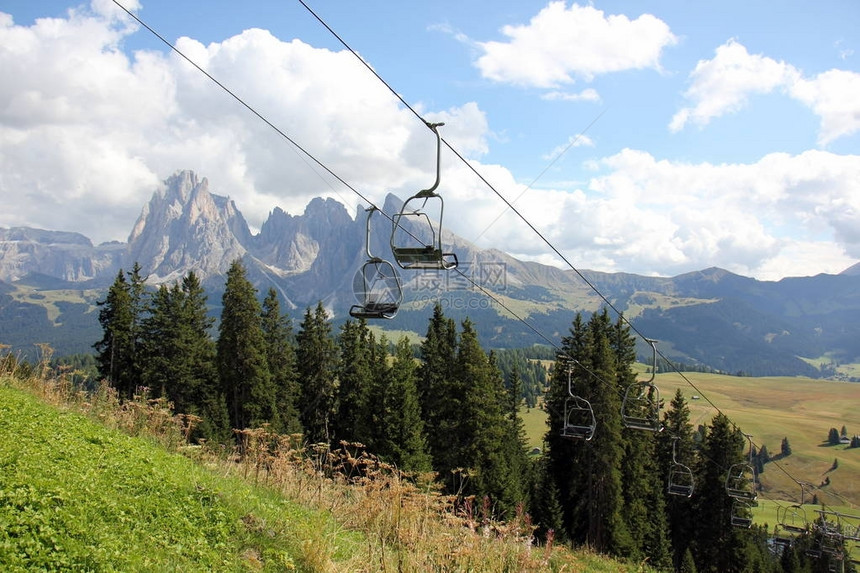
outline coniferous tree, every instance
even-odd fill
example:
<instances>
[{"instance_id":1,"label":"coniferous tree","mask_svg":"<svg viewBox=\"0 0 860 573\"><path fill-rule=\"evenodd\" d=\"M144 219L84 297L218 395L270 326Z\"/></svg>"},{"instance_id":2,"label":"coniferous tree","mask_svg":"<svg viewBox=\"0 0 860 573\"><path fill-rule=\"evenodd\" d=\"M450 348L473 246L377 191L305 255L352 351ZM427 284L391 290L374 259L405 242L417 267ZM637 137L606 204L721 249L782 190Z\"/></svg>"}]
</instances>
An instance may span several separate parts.
<instances>
[{"instance_id":1,"label":"coniferous tree","mask_svg":"<svg viewBox=\"0 0 860 573\"><path fill-rule=\"evenodd\" d=\"M570 537L575 543L586 544L601 552L628 556L633 548L633 542L623 518L624 497L622 487L621 463L624 453L621 431L621 402L617 385L617 360L612 348L613 328L607 311L593 315L586 325L577 314L569 337L562 338L562 348L554 368L548 402L550 430L547 435L547 454L550 459L549 470L557 483L565 513L565 526ZM573 440L560 436L569 375L577 395L589 400L599 423L591 441Z\"/></svg>"},{"instance_id":2,"label":"coniferous tree","mask_svg":"<svg viewBox=\"0 0 860 573\"><path fill-rule=\"evenodd\" d=\"M340 358L337 373L337 414L333 423L335 439L362 443L371 447L373 423L370 399L373 381L370 361L371 355L369 332L365 319L356 321L348 320L342 325L338 341Z\"/></svg>"},{"instance_id":3,"label":"coniferous tree","mask_svg":"<svg viewBox=\"0 0 860 573\"><path fill-rule=\"evenodd\" d=\"M216 359L216 345L210 334L215 321L207 312L207 297L204 289L195 273L191 271L183 278L181 286L182 303L179 309L179 321L182 325L177 346L182 349L182 371L187 377L187 382L183 383L180 394L189 407L189 413L199 415L202 419L200 423L199 434L210 439L225 440L229 438L229 420L225 398L218 375Z\"/></svg>"},{"instance_id":4,"label":"coniferous tree","mask_svg":"<svg viewBox=\"0 0 860 573\"><path fill-rule=\"evenodd\" d=\"M621 435L623 441L624 453L621 463L621 475L624 500L622 515L632 543L628 557L638 560L647 559L649 563L658 568L668 567L671 563L670 544L667 533L668 528L663 487L664 477L658 462L655 432L624 428ZM637 379L632 368L636 358L635 340L630 334L629 327L620 316L611 329L612 348L616 361L617 379L619 383L617 391L621 396Z\"/></svg>"},{"instance_id":5,"label":"coniferous tree","mask_svg":"<svg viewBox=\"0 0 860 573\"><path fill-rule=\"evenodd\" d=\"M668 410L663 417L664 431L660 433L658 444L660 466L668 476L675 461L691 470L696 464L693 426L690 422L690 410L681 390L677 388ZM666 503L669 537L674 554L673 561L678 570L690 569L689 563L692 559L692 554L689 550L695 517L691 510L693 501L689 496L670 495L667 491ZM694 480L692 484L694 495L699 486ZM685 479L686 473L678 476L679 481ZM695 571L694 567L690 570Z\"/></svg>"},{"instance_id":6,"label":"coniferous tree","mask_svg":"<svg viewBox=\"0 0 860 573\"><path fill-rule=\"evenodd\" d=\"M781 453L783 457L791 455L791 447L788 438L784 436L781 443Z\"/></svg>"},{"instance_id":7,"label":"coniferous tree","mask_svg":"<svg viewBox=\"0 0 860 573\"><path fill-rule=\"evenodd\" d=\"M718 413L713 419L704 441L696 478L697 490L696 502L693 510L697 517L694 524L692 548L699 572L742 571L743 555L739 549L743 542L738 528L732 526L733 500L726 492L726 475L733 465L745 462L743 450L745 441L743 435L724 414Z\"/></svg>"},{"instance_id":8,"label":"coniferous tree","mask_svg":"<svg viewBox=\"0 0 860 573\"><path fill-rule=\"evenodd\" d=\"M326 442L331 444L334 434L331 422L336 410L336 380L338 361L336 344L331 333L331 325L323 305L320 301L313 313L308 307L299 329L296 349L298 381L300 386L298 408L306 439L312 443Z\"/></svg>"},{"instance_id":9,"label":"coniferous tree","mask_svg":"<svg viewBox=\"0 0 860 573\"><path fill-rule=\"evenodd\" d=\"M178 321L181 302L181 292L176 284L172 289L163 283L150 297L147 316L142 322L143 335L141 345L143 355L141 376L143 384L149 387L154 397L168 397L178 412L186 412L187 404L177 395L179 388L171 383L177 379L174 368L178 370L178 350L176 343L181 326Z\"/></svg>"},{"instance_id":10,"label":"coniferous tree","mask_svg":"<svg viewBox=\"0 0 860 573\"><path fill-rule=\"evenodd\" d=\"M141 383L140 362L140 323L143 311L143 297L145 279L140 274L140 264L135 263L131 272L125 273L120 269L114 282L109 289L105 300L97 303L101 308L99 312L99 320L104 332L102 340L94 344L99 373L103 377L115 388L120 398L131 398Z\"/></svg>"},{"instance_id":11,"label":"coniferous tree","mask_svg":"<svg viewBox=\"0 0 860 573\"><path fill-rule=\"evenodd\" d=\"M419 369L418 384L418 392L433 468L452 492L458 490L451 472L459 466L460 459L456 453L458 449L450 447L463 439L459 429L462 418L462 408L463 390L455 373L455 360L457 344L456 326L454 321L444 316L441 305L437 303L429 323L426 336L421 345L421 353L422 363Z\"/></svg>"},{"instance_id":12,"label":"coniferous tree","mask_svg":"<svg viewBox=\"0 0 860 573\"><path fill-rule=\"evenodd\" d=\"M163 284L151 297L148 316L142 321L142 347L145 360L142 374L144 382L158 396L165 396L173 405L176 412L202 417L194 436L219 440L228 438L229 427L224 396L220 388L215 359L215 344L209 332L215 320L207 313L205 292L195 273L191 270L180 283L169 288Z\"/></svg>"},{"instance_id":13,"label":"coniferous tree","mask_svg":"<svg viewBox=\"0 0 860 573\"><path fill-rule=\"evenodd\" d=\"M463 321L456 360L459 383L464 392L463 399L462 425L464 448L462 454L461 466L471 469L471 486L469 491L478 498L488 497L498 515L504 518L512 517L515 507L525 499L525 489L519 469L520 452L518 440L513 434L509 416L510 400L500 371L481 347L472 322L468 318Z\"/></svg>"},{"instance_id":14,"label":"coniferous tree","mask_svg":"<svg viewBox=\"0 0 860 573\"><path fill-rule=\"evenodd\" d=\"M535 535L541 540L546 540L550 531L552 531L555 539L561 542L567 541L563 510L560 500L560 494L557 483L548 470L549 457L541 456L534 463L534 467L529 504L531 514L536 525Z\"/></svg>"},{"instance_id":15,"label":"coniferous tree","mask_svg":"<svg viewBox=\"0 0 860 573\"><path fill-rule=\"evenodd\" d=\"M266 347L261 324L261 309L256 290L247 278L245 269L240 260L235 260L227 273L226 287L222 300L222 310L217 347L218 372L227 403L230 423L235 430L256 427L275 421L276 394L266 359Z\"/></svg>"},{"instance_id":16,"label":"coniferous tree","mask_svg":"<svg viewBox=\"0 0 860 573\"><path fill-rule=\"evenodd\" d=\"M409 340L404 337L396 344L393 365L381 371L375 389L373 403L379 414L378 430L374 448L381 458L394 464L402 470L410 472L425 472L431 470L431 459L428 451L417 393L416 378L417 367Z\"/></svg>"},{"instance_id":17,"label":"coniferous tree","mask_svg":"<svg viewBox=\"0 0 860 573\"><path fill-rule=\"evenodd\" d=\"M508 435L506 442L509 451L507 455L511 461L512 471L519 478L517 487L521 493L521 498L525 499L527 493L531 487L531 480L534 479L533 472L533 465L528 456L528 447L526 430L520 414L520 407L523 402L522 383L518 369L515 365L512 369L510 378L507 388L507 401ZM490 363L494 364L495 353L490 352Z\"/></svg>"},{"instance_id":18,"label":"coniferous tree","mask_svg":"<svg viewBox=\"0 0 860 573\"><path fill-rule=\"evenodd\" d=\"M296 352L292 332L292 325L288 317L281 313L280 304L275 290L270 287L262 305L262 328L265 345L266 360L275 390L276 431L290 434L303 432L297 408L298 392L296 365Z\"/></svg>"}]
</instances>

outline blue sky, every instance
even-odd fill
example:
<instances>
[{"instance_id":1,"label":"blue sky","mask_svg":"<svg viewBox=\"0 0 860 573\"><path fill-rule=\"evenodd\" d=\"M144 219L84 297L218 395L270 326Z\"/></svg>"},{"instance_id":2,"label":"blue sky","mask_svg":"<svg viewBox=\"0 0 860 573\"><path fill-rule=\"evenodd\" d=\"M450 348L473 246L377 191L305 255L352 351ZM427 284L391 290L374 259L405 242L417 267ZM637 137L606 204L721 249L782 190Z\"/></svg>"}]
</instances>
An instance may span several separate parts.
<instances>
[{"instance_id":1,"label":"blue sky","mask_svg":"<svg viewBox=\"0 0 860 573\"><path fill-rule=\"evenodd\" d=\"M591 2L306 2L426 120L446 122L440 133L578 268L669 276L713 266L764 279L840 272L860 260L860 8L858 1L702 2L655 0ZM283 139L118 10L112 1L0 0L0 144L0 226L26 226L81 232L96 242L126 239L141 210L161 181L178 169L193 169L209 180L211 192L230 196L255 229L276 205L297 215L314 195L335 196L353 211L360 200L353 192L310 167ZM389 191L404 198L433 181L433 135L296 0L234 2L206 0L123 0L123 4L367 197L380 204ZM549 248L453 155L443 152L441 192L446 201L446 227L466 239L529 259L558 265Z\"/></svg>"}]
</instances>

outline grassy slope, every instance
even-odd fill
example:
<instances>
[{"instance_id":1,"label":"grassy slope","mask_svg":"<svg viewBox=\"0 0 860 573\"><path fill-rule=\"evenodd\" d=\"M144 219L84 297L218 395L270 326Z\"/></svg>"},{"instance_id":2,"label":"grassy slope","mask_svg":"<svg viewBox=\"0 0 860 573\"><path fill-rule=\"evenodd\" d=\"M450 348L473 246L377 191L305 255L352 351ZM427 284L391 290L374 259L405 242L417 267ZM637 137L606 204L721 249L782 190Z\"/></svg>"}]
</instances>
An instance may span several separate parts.
<instances>
[{"instance_id":1,"label":"grassy slope","mask_svg":"<svg viewBox=\"0 0 860 573\"><path fill-rule=\"evenodd\" d=\"M269 488L255 487L236 475L255 475L246 465L211 460L205 464L168 451L150 440L130 437L72 411L46 404L32 393L9 386L12 380L0 378L0 570L201 571L380 571L395 568L401 571L581 571L615 573L649 570L637 564L626 564L585 551L572 552L557 546L549 550L512 537L497 537L464 526L465 520L436 512L433 501L408 498L398 483L339 486L298 477L305 497L293 498L275 491L296 489L274 475ZM406 511L418 500L418 512ZM385 534L390 526L402 531ZM307 505L307 494L316 501ZM319 508L339 508L333 512Z\"/></svg>"},{"instance_id":2,"label":"grassy slope","mask_svg":"<svg viewBox=\"0 0 860 573\"><path fill-rule=\"evenodd\" d=\"M333 533L334 523L319 513L312 514L264 490L251 487L239 480L220 478L185 457L169 453L151 443L109 430L78 414L54 409L28 393L0 385L0 562L4 571L40 568L50 569L141 571L202 571L289 570L296 566L314 568L312 552L298 540L310 540ZM349 536L343 535L341 542L349 543Z\"/></svg>"},{"instance_id":3,"label":"grassy slope","mask_svg":"<svg viewBox=\"0 0 860 573\"><path fill-rule=\"evenodd\" d=\"M689 402L693 424L708 423L716 413L714 407L703 398L709 399L745 431L758 446L766 445L771 455L779 454L782 437L788 437L793 455L766 465L761 478L766 498L799 501L800 488L791 477L819 487L827 476L832 484L815 489L820 501L832 505L860 504L860 449L848 449L844 446L825 446L828 430L833 427L840 429L844 425L850 434L860 433L860 384L780 377L768 378L741 378L708 374L688 373L684 375L700 390L695 390L677 374L659 375L656 381L667 401L679 387ZM834 459L838 459L838 468L830 472ZM693 400L692 395L700 395L701 399Z\"/></svg>"}]
</instances>

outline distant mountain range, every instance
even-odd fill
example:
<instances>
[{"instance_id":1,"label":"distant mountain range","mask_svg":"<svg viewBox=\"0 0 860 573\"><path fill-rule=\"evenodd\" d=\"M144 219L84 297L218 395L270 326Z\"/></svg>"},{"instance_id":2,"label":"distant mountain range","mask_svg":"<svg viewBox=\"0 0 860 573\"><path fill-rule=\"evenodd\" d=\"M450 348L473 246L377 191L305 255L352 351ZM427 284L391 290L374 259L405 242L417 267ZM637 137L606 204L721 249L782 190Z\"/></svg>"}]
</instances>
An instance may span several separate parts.
<instances>
[{"instance_id":1,"label":"distant mountain range","mask_svg":"<svg viewBox=\"0 0 860 573\"><path fill-rule=\"evenodd\" d=\"M433 303L440 301L447 315L459 320L468 315L477 326L485 348L557 343L568 331L576 311L593 312L609 301L644 335L659 340L660 352L675 362L734 374L836 376L842 364L860 363L860 264L839 274L761 281L713 268L669 278L581 270L577 272L519 260L497 250L481 249L447 232L442 235L446 248L458 253L459 271L401 271L405 301L395 320L378 323L384 328L424 333ZM0 342L29 354L36 343L50 343L58 354L92 352L92 344L101 337L96 304L118 273L139 262L150 284L173 283L192 269L203 279L215 317L219 313L226 272L233 260L241 258L261 296L271 287L276 289L297 325L305 309L322 301L339 322L353 303L353 278L365 259L365 212L351 216L343 205L331 199L312 199L302 215L291 215L276 207L255 235L231 199L210 192L207 179L181 170L162 183L142 211L126 243L112 242L94 246L84 235L27 228L0 229ZM378 215L371 228L371 251L390 260L391 222ZM397 213L403 202L390 194L381 209L388 214Z\"/></svg>"}]
</instances>

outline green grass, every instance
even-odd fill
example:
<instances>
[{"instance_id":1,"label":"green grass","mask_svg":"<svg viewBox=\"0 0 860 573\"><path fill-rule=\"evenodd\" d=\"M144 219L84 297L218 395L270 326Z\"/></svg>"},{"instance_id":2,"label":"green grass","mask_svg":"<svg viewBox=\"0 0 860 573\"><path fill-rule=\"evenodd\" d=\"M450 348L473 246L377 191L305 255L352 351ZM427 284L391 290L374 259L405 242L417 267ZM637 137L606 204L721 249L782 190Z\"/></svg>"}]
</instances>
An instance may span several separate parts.
<instances>
[{"instance_id":1,"label":"green grass","mask_svg":"<svg viewBox=\"0 0 860 573\"><path fill-rule=\"evenodd\" d=\"M0 385L0 565L4 571L34 570L175 571L280 571L296 569L319 570L317 561L336 559L336 555L316 555L308 545L322 537L341 536L318 545L323 554L340 545L347 548L359 542L355 535L338 534L336 524L319 512L311 513L262 488L256 488L236 478L219 476L181 455L172 454L150 442L110 430L81 415L49 406L27 392Z\"/></svg>"},{"instance_id":2,"label":"green grass","mask_svg":"<svg viewBox=\"0 0 860 573\"><path fill-rule=\"evenodd\" d=\"M827 446L825 442L830 428L846 426L849 434L860 433L860 384L786 377L744 378L709 374L685 373L686 378L696 386L697 391L677 374L658 375L656 382L667 402L673 396L676 388L680 388L690 406L692 424L708 424L716 413L715 407L705 400L710 400L746 433L751 434L757 446L766 445L771 455L779 454L782 437L788 438L792 451L790 456L765 465L761 478L765 498L799 501L800 489L794 479L813 484L820 502L830 505L860 505L860 449L849 449L845 446ZM838 468L831 471L834 460L838 460ZM831 485L821 485L828 476ZM699 399L693 400L692 395L700 395Z\"/></svg>"}]
</instances>

